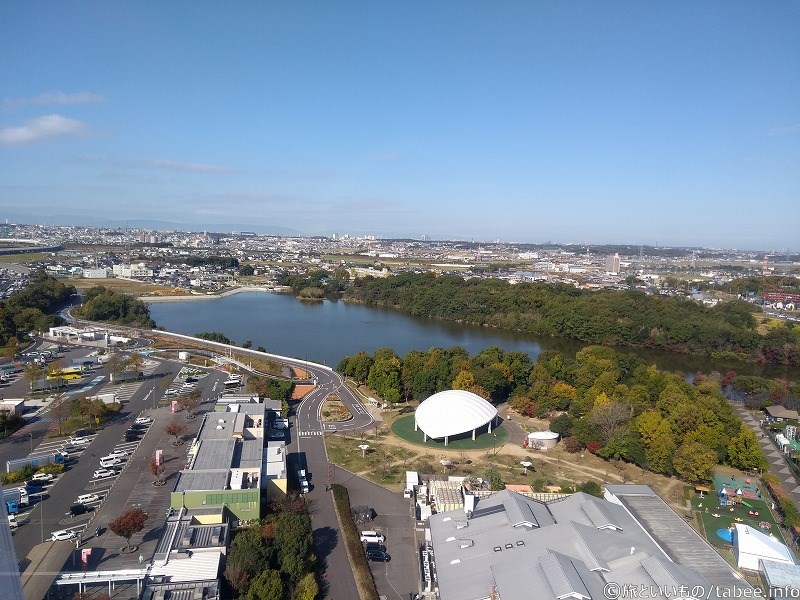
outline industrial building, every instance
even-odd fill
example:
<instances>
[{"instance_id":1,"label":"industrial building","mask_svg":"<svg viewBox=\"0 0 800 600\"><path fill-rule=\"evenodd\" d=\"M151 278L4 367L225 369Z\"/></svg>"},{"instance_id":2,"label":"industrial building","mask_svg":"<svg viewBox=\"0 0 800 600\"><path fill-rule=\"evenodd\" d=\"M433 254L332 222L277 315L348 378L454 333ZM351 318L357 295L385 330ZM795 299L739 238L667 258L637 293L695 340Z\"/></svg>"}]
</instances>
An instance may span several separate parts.
<instances>
[{"instance_id":1,"label":"industrial building","mask_svg":"<svg viewBox=\"0 0 800 600\"><path fill-rule=\"evenodd\" d=\"M265 436L269 423L274 417L275 404L267 400L267 404L258 402L240 403L223 403L221 411L210 412L205 416L198 433L190 448L188 467L180 472L175 489L171 495L171 508L197 509L224 508L234 521L252 521L262 517L262 506L285 495L287 487L285 440L270 440Z\"/></svg>"},{"instance_id":2,"label":"industrial building","mask_svg":"<svg viewBox=\"0 0 800 600\"><path fill-rule=\"evenodd\" d=\"M442 600L479 600L495 598L506 600L526 600L534 596L540 600L571 598L598 600L609 598L608 589L648 589L671 586L675 589L702 590L696 597L702 597L716 585L727 585L729 580L719 581L675 560L624 505L580 493L552 501L539 501L508 490L480 498L464 489L464 508L434 514L430 518L430 540L422 561L432 574L430 581ZM728 579L737 581L737 587L750 587L728 566Z\"/></svg>"}]
</instances>

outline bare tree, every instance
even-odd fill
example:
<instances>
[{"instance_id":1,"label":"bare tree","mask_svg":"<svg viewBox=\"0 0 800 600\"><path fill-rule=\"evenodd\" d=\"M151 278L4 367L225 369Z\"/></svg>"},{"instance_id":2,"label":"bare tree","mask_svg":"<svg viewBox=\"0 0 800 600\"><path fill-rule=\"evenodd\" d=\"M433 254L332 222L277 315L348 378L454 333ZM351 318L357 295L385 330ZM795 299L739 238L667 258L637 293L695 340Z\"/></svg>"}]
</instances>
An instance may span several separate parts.
<instances>
[{"instance_id":1,"label":"bare tree","mask_svg":"<svg viewBox=\"0 0 800 600\"><path fill-rule=\"evenodd\" d=\"M159 485L159 486L163 484L162 477L161 477L165 471L165 466L154 458L151 458L148 465L150 472L157 478L153 485Z\"/></svg>"},{"instance_id":2,"label":"bare tree","mask_svg":"<svg viewBox=\"0 0 800 600\"><path fill-rule=\"evenodd\" d=\"M590 417L592 424L596 427L599 434L604 443L609 441L623 424L631 418L632 414L632 407L626 403L618 402L614 402L600 407L593 411Z\"/></svg>"},{"instance_id":3,"label":"bare tree","mask_svg":"<svg viewBox=\"0 0 800 600\"><path fill-rule=\"evenodd\" d=\"M183 442L181 438L188 430L187 426L179 423L173 422L168 425L165 429L165 433L174 437L175 439L172 445L178 446L182 444Z\"/></svg>"},{"instance_id":4,"label":"bare tree","mask_svg":"<svg viewBox=\"0 0 800 600\"><path fill-rule=\"evenodd\" d=\"M147 514L137 507L124 513L108 524L108 528L115 534L125 539L126 543L125 551L130 549L130 539L137 533L144 529L147 519Z\"/></svg>"}]
</instances>

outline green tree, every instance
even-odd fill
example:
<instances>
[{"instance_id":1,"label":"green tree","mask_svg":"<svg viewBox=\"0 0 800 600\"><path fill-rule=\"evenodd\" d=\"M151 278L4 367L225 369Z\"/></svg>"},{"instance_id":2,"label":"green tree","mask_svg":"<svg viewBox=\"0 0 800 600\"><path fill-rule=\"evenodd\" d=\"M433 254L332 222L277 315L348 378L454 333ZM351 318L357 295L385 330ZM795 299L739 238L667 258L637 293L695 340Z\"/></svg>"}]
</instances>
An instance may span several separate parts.
<instances>
[{"instance_id":1,"label":"green tree","mask_svg":"<svg viewBox=\"0 0 800 600\"><path fill-rule=\"evenodd\" d=\"M34 383L41 379L44 373L44 370L41 366L34 362L31 362L27 364L23 373L23 377L28 383L30 389L33 389Z\"/></svg>"},{"instance_id":2,"label":"green tree","mask_svg":"<svg viewBox=\"0 0 800 600\"><path fill-rule=\"evenodd\" d=\"M255 270L252 264L246 264L239 267L239 276L253 276Z\"/></svg>"},{"instance_id":3,"label":"green tree","mask_svg":"<svg viewBox=\"0 0 800 600\"><path fill-rule=\"evenodd\" d=\"M244 591L247 587L247 582L252 580L257 574L270 568L270 546L262 537L259 531L255 529L246 529L237 533L232 542L227 557L225 575L226 579L240 591Z\"/></svg>"},{"instance_id":4,"label":"green tree","mask_svg":"<svg viewBox=\"0 0 800 600\"><path fill-rule=\"evenodd\" d=\"M138 373L141 370L144 363L144 357L140 353L136 352L131 352L126 362L126 367L131 370Z\"/></svg>"},{"instance_id":5,"label":"green tree","mask_svg":"<svg viewBox=\"0 0 800 600\"><path fill-rule=\"evenodd\" d=\"M689 482L694 483L710 480L711 472L717 461L717 453L698 442L689 441L682 444L676 451L673 457L673 465L676 473Z\"/></svg>"},{"instance_id":6,"label":"green tree","mask_svg":"<svg viewBox=\"0 0 800 600\"><path fill-rule=\"evenodd\" d=\"M489 486L491 490L501 490L504 488L504 484L502 478L495 468L489 468L486 472L484 476L485 480L489 482Z\"/></svg>"},{"instance_id":7,"label":"green tree","mask_svg":"<svg viewBox=\"0 0 800 600\"><path fill-rule=\"evenodd\" d=\"M665 474L672 473L672 457L675 447L674 437L669 422L656 411L647 411L636 418L636 425L645 447L645 456L649 469L655 472Z\"/></svg>"},{"instance_id":8,"label":"green tree","mask_svg":"<svg viewBox=\"0 0 800 600\"><path fill-rule=\"evenodd\" d=\"M277 516L274 541L278 554L278 561L281 573L285 574L291 581L296 582L306 573L313 561L311 529L310 518L305 514L282 513Z\"/></svg>"},{"instance_id":9,"label":"green tree","mask_svg":"<svg viewBox=\"0 0 800 600\"><path fill-rule=\"evenodd\" d=\"M284 597L284 585L281 579L279 571L271 569L266 569L251 580L249 587L245 596L245 600L278 600Z\"/></svg>"},{"instance_id":10,"label":"green tree","mask_svg":"<svg viewBox=\"0 0 800 600\"><path fill-rule=\"evenodd\" d=\"M742 424L740 428L739 434L731 439L728 445L727 459L729 464L734 467L742 470L759 469L764 469L768 468L768 464L761 451L755 433Z\"/></svg>"},{"instance_id":11,"label":"green tree","mask_svg":"<svg viewBox=\"0 0 800 600\"><path fill-rule=\"evenodd\" d=\"M112 377L111 378L112 380L119 376L126 368L126 362L123 358L120 353L116 352L112 352L106 364L108 370Z\"/></svg>"},{"instance_id":12,"label":"green tree","mask_svg":"<svg viewBox=\"0 0 800 600\"><path fill-rule=\"evenodd\" d=\"M316 600L319 593L319 587L314 573L307 573L299 581L292 595L292 600Z\"/></svg>"},{"instance_id":13,"label":"green tree","mask_svg":"<svg viewBox=\"0 0 800 600\"><path fill-rule=\"evenodd\" d=\"M569 433L573 425L573 419L568 414L564 413L550 421L549 429L555 433L559 433L562 437Z\"/></svg>"}]
</instances>

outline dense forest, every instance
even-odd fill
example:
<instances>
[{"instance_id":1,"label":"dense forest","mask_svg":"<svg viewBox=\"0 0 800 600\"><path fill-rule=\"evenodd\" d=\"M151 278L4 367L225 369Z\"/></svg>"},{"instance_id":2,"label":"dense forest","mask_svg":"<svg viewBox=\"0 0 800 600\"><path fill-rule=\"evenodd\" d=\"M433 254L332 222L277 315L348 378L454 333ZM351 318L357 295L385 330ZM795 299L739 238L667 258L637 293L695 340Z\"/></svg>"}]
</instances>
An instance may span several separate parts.
<instances>
[{"instance_id":1,"label":"dense forest","mask_svg":"<svg viewBox=\"0 0 800 600\"><path fill-rule=\"evenodd\" d=\"M723 395L722 386L729 383L733 375L698 375L692 385L680 375L662 372L635 355L600 346L589 346L579 351L574 359L554 350L543 352L533 363L527 354L518 351L506 352L496 346L485 349L472 357L461 347L408 352L402 359L390 349L380 349L372 355L363 352L344 358L336 369L360 383L368 385L387 401L423 400L432 394L447 389L469 390L495 403L506 401L521 414L547 420L552 430L562 434L564 447L573 453L584 449L608 460L622 460L661 474L677 474L689 481L705 480L713 466L719 463L747 470L766 467L754 433L742 424Z\"/></svg>"},{"instance_id":2,"label":"dense forest","mask_svg":"<svg viewBox=\"0 0 800 600\"><path fill-rule=\"evenodd\" d=\"M239 267L239 262L237 258L228 256L189 256L182 260L183 263L191 267L202 266L212 266L223 269L235 269Z\"/></svg>"},{"instance_id":3,"label":"dense forest","mask_svg":"<svg viewBox=\"0 0 800 600\"><path fill-rule=\"evenodd\" d=\"M73 310L73 314L79 318L96 321L102 321L135 327L151 328L156 326L151 318L147 304L135 297L113 291L103 286L95 286L83 292L83 302L81 306Z\"/></svg>"},{"instance_id":4,"label":"dense forest","mask_svg":"<svg viewBox=\"0 0 800 600\"><path fill-rule=\"evenodd\" d=\"M75 288L47 275L41 270L31 274L29 285L14 294L5 301L0 302L0 344L9 348L9 352L13 354L16 343L21 335L30 331L47 331L49 327L61 324L63 320L58 316L51 313L67 304L70 298L75 292Z\"/></svg>"},{"instance_id":5,"label":"dense forest","mask_svg":"<svg viewBox=\"0 0 800 600\"><path fill-rule=\"evenodd\" d=\"M720 303L710 308L685 298L650 295L637 291L587 291L572 286L525 283L514 285L495 279L466 279L456 276L442 276L426 273L400 275L383 279L369 277L355 280L344 292L345 299L366 304L392 307L414 315L477 324L540 335L566 337L590 343L614 346L636 346L676 352L705 354L715 358L733 358L779 364L800 365L800 325L780 324L762 335L756 329L755 306L742 301Z\"/></svg>"}]
</instances>

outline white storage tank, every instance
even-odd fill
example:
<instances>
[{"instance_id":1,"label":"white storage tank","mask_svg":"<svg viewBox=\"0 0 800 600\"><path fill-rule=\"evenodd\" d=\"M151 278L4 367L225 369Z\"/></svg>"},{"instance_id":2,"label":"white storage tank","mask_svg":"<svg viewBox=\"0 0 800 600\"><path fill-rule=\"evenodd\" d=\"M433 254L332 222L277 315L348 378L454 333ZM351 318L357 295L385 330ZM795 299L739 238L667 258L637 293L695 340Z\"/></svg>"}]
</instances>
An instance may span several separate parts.
<instances>
[{"instance_id":1,"label":"white storage tank","mask_svg":"<svg viewBox=\"0 0 800 600\"><path fill-rule=\"evenodd\" d=\"M528 448L535 449L547 450L555 447L558 441L559 434L551 431L540 431L538 432L532 432L528 434Z\"/></svg>"}]
</instances>

